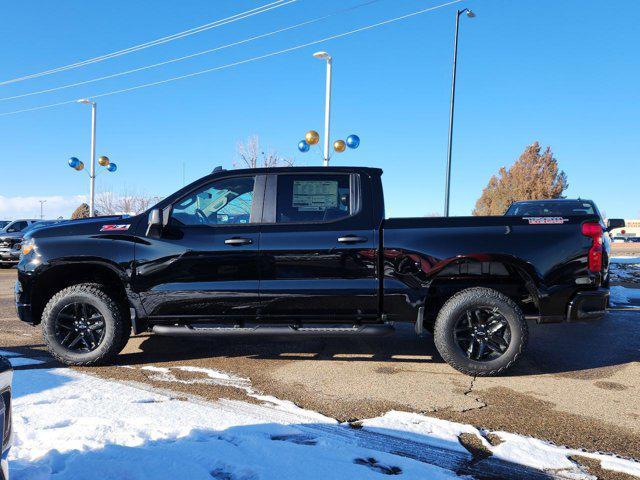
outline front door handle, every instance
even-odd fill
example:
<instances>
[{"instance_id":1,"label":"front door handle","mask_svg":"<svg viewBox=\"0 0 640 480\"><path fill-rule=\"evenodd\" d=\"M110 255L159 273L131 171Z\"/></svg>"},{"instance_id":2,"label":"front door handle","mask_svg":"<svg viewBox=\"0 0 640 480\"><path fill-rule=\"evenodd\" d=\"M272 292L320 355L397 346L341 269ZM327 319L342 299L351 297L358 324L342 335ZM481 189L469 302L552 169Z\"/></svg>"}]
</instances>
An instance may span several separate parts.
<instances>
[{"instance_id":1,"label":"front door handle","mask_svg":"<svg viewBox=\"0 0 640 480\"><path fill-rule=\"evenodd\" d=\"M345 235L347 236L342 236L337 239L338 242L343 243L363 243L367 241L367 238L365 237L353 235Z\"/></svg>"},{"instance_id":2,"label":"front door handle","mask_svg":"<svg viewBox=\"0 0 640 480\"><path fill-rule=\"evenodd\" d=\"M252 240L249 238L235 237L230 238L226 239L224 243L227 245L234 246L238 246L252 244Z\"/></svg>"}]
</instances>

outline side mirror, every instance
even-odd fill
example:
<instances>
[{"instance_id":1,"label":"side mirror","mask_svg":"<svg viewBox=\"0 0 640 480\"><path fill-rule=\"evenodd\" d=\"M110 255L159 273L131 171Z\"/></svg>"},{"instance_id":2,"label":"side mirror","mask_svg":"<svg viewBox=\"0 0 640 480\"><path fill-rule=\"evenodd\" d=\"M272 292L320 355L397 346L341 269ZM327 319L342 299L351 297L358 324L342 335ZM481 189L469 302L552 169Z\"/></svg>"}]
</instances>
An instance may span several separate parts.
<instances>
[{"instance_id":1,"label":"side mirror","mask_svg":"<svg viewBox=\"0 0 640 480\"><path fill-rule=\"evenodd\" d=\"M610 231L617 228L622 228L626 226L625 221L624 219L608 219L607 222L607 231Z\"/></svg>"},{"instance_id":2,"label":"side mirror","mask_svg":"<svg viewBox=\"0 0 640 480\"><path fill-rule=\"evenodd\" d=\"M160 238L162 233L163 227L162 214L161 210L156 208L150 211L148 217L148 225L146 233L146 236L156 238Z\"/></svg>"}]
</instances>

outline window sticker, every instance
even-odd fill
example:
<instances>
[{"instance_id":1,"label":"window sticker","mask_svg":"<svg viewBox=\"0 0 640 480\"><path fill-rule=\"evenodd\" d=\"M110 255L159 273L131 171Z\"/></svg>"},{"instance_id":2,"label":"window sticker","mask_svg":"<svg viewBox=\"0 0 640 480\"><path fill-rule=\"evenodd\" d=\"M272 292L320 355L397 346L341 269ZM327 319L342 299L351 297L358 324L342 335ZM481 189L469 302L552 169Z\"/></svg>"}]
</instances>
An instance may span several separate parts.
<instances>
[{"instance_id":1,"label":"window sticker","mask_svg":"<svg viewBox=\"0 0 640 480\"><path fill-rule=\"evenodd\" d=\"M322 211L331 208L336 208L338 205L338 181L320 181L294 180L293 186L292 206L300 211Z\"/></svg>"}]
</instances>

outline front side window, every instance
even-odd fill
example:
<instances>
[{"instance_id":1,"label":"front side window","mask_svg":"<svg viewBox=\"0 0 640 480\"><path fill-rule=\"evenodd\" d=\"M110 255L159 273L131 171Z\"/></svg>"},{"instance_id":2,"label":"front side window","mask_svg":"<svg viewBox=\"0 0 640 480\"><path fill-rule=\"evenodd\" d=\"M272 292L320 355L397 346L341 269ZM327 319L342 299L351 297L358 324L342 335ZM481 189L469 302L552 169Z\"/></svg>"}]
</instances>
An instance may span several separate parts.
<instances>
[{"instance_id":1,"label":"front side window","mask_svg":"<svg viewBox=\"0 0 640 480\"><path fill-rule=\"evenodd\" d=\"M350 176L346 174L334 174L330 175L279 175L277 184L276 223L316 222L333 221L350 216L352 212L350 193Z\"/></svg>"},{"instance_id":2,"label":"front side window","mask_svg":"<svg viewBox=\"0 0 640 480\"><path fill-rule=\"evenodd\" d=\"M188 195L173 206L171 218L177 225L214 225L237 224L248 224L251 220L251 212L255 179L251 177L238 177L216 181Z\"/></svg>"}]
</instances>

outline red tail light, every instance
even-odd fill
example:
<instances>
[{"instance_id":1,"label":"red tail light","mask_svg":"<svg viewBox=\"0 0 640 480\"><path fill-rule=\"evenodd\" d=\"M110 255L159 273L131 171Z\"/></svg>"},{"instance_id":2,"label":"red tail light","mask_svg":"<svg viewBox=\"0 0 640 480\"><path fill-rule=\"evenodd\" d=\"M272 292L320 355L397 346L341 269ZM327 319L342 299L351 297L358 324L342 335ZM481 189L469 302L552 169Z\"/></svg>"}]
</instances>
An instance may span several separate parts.
<instances>
[{"instance_id":1,"label":"red tail light","mask_svg":"<svg viewBox=\"0 0 640 480\"><path fill-rule=\"evenodd\" d=\"M599 223L591 222L582 224L582 234L592 238L592 245L589 251L588 258L589 270L592 272L598 272L602 271L603 233L602 227Z\"/></svg>"}]
</instances>

